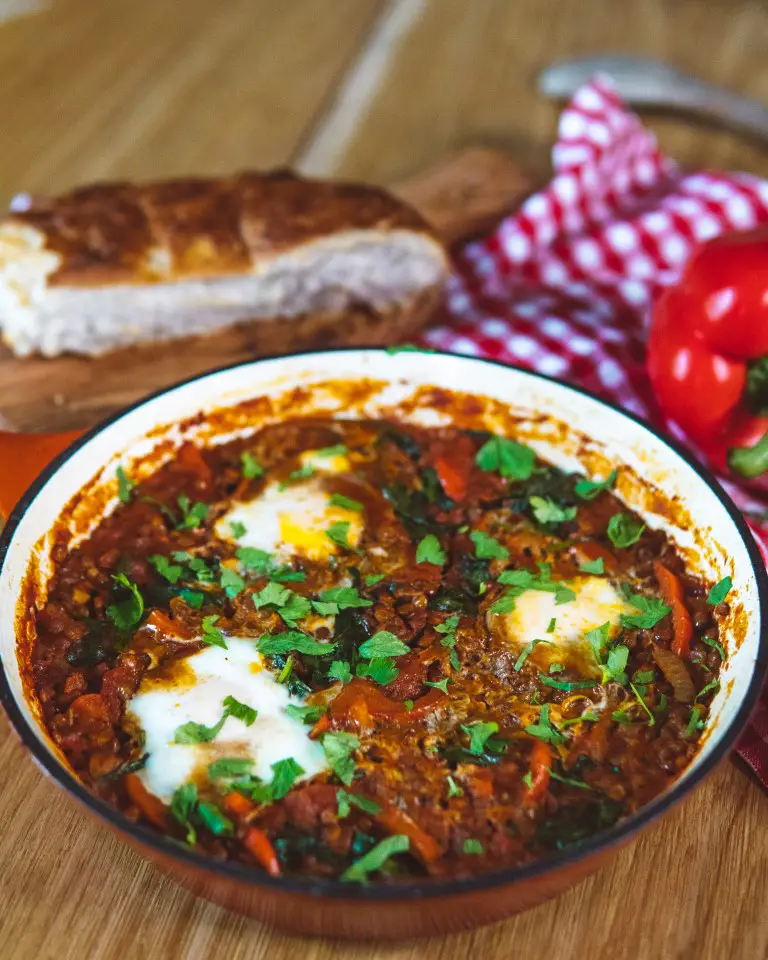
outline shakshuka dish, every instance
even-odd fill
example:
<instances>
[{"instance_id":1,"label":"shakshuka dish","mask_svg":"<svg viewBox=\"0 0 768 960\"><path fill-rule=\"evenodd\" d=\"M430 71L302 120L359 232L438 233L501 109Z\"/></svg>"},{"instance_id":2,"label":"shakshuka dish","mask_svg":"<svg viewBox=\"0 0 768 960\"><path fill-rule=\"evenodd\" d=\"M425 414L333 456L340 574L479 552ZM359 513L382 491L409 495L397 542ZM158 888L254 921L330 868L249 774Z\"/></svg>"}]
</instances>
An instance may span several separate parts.
<instances>
[{"instance_id":1,"label":"shakshuka dish","mask_svg":"<svg viewBox=\"0 0 768 960\"><path fill-rule=\"evenodd\" d=\"M49 734L82 782L129 817L215 858L238 861L274 876L289 874L388 884L474 875L535 860L605 829L662 793L695 757L725 656L717 626L728 614L729 577L713 585L693 576L663 532L648 526L614 494L617 469L595 477L565 472L539 459L529 446L508 437L450 427L415 426L391 420L340 420L292 418L218 445L184 443L168 461L140 479L119 467L119 504L72 548L64 535L54 549L46 603L37 611L29 680Z\"/></svg>"}]
</instances>

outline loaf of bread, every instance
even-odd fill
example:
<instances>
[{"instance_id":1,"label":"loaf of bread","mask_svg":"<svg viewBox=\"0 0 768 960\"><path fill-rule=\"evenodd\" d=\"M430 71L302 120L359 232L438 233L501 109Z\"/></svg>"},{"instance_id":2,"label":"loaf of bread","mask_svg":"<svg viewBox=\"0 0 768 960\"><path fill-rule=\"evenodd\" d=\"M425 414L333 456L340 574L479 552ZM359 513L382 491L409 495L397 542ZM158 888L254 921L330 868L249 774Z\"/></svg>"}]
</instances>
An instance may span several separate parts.
<instances>
[{"instance_id":1,"label":"loaf of bread","mask_svg":"<svg viewBox=\"0 0 768 960\"><path fill-rule=\"evenodd\" d=\"M111 183L82 188L49 201L36 201L0 222L0 326L4 339L17 355L74 353L94 355L125 345L211 332L235 324L253 325L254 341L262 352L281 352L331 344L368 345L392 342L412 334L425 325L439 301L449 265L444 248L417 212L382 190L367 186L307 180L283 171L266 174L244 173L225 179L186 179L142 185Z\"/></svg>"}]
</instances>

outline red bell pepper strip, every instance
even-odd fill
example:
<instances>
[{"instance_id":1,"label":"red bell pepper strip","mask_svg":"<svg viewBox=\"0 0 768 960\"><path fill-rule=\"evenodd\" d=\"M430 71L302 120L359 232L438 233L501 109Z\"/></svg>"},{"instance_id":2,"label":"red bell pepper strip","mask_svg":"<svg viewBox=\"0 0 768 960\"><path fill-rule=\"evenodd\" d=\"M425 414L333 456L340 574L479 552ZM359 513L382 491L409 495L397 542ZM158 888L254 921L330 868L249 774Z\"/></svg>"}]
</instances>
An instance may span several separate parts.
<instances>
[{"instance_id":1,"label":"red bell pepper strip","mask_svg":"<svg viewBox=\"0 0 768 960\"><path fill-rule=\"evenodd\" d=\"M270 875L274 877L281 875L280 863L274 848L266 833L257 827L249 827L245 832L242 838L242 843L266 871Z\"/></svg>"},{"instance_id":2,"label":"red bell pepper strip","mask_svg":"<svg viewBox=\"0 0 768 960\"><path fill-rule=\"evenodd\" d=\"M527 789L524 799L530 803L535 803L541 800L547 792L550 781L550 771L553 758L553 750L547 742L537 739L533 745L530 760L530 785Z\"/></svg>"},{"instance_id":3,"label":"red bell pepper strip","mask_svg":"<svg viewBox=\"0 0 768 960\"><path fill-rule=\"evenodd\" d=\"M674 573L657 560L654 564L654 572L665 602L670 607L673 627L673 637L671 645L672 651L682 658L688 657L690 650L690 644L693 634L693 624L689 613L685 605L683 588L679 579Z\"/></svg>"},{"instance_id":4,"label":"red bell pepper strip","mask_svg":"<svg viewBox=\"0 0 768 960\"><path fill-rule=\"evenodd\" d=\"M714 465L751 479L768 472L768 228L716 238L702 246L689 260L679 285L665 292L655 306L648 344L648 370L657 399L665 415L679 424L701 446Z\"/></svg>"},{"instance_id":5,"label":"red bell pepper strip","mask_svg":"<svg viewBox=\"0 0 768 960\"><path fill-rule=\"evenodd\" d=\"M452 500L457 503L461 503L466 496L470 475L474 461L474 447L470 438L463 434L456 439L449 442L438 440L432 446L427 457L437 474L444 492Z\"/></svg>"}]
</instances>

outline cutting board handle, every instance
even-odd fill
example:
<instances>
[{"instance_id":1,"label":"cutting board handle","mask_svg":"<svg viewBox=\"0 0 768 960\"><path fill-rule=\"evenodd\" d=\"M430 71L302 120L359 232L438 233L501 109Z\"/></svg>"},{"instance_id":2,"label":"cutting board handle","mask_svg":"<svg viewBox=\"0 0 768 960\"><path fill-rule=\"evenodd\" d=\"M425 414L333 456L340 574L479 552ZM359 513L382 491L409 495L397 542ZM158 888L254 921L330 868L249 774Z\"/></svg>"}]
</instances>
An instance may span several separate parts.
<instances>
[{"instance_id":1,"label":"cutting board handle","mask_svg":"<svg viewBox=\"0 0 768 960\"><path fill-rule=\"evenodd\" d=\"M82 434L80 430L46 434L19 433L8 431L0 431L0 463L4 465L0 472L0 516L7 518L26 490L48 464L73 441Z\"/></svg>"}]
</instances>

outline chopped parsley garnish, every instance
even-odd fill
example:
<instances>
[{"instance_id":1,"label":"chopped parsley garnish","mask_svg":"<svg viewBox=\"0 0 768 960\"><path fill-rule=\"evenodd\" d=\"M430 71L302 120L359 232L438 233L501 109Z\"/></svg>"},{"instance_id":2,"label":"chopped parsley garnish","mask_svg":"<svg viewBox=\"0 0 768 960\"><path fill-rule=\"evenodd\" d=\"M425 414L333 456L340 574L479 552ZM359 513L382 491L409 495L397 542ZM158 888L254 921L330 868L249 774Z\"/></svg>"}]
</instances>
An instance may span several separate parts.
<instances>
[{"instance_id":1,"label":"chopped parsley garnish","mask_svg":"<svg viewBox=\"0 0 768 960\"><path fill-rule=\"evenodd\" d=\"M448 786L447 798L450 799L463 796L464 790L457 785L452 776L448 775L446 779Z\"/></svg>"},{"instance_id":2,"label":"chopped parsley garnish","mask_svg":"<svg viewBox=\"0 0 768 960\"><path fill-rule=\"evenodd\" d=\"M220 585L229 599L234 599L245 587L245 581L236 571L226 566L221 567Z\"/></svg>"},{"instance_id":3,"label":"chopped parsley garnish","mask_svg":"<svg viewBox=\"0 0 768 960\"><path fill-rule=\"evenodd\" d=\"M328 673L329 678L340 681L345 685L351 681L352 677L350 666L346 661L336 660L331 663Z\"/></svg>"},{"instance_id":4,"label":"chopped parsley garnish","mask_svg":"<svg viewBox=\"0 0 768 960\"><path fill-rule=\"evenodd\" d=\"M367 575L365 578L365 582L366 586L371 586L375 585L380 582L385 578L386 574L377 574L373 575Z\"/></svg>"},{"instance_id":5,"label":"chopped parsley garnish","mask_svg":"<svg viewBox=\"0 0 768 960\"><path fill-rule=\"evenodd\" d=\"M240 539L246 535L247 531L245 524L237 520L235 520L230 522L229 526L231 535L235 539Z\"/></svg>"},{"instance_id":6,"label":"chopped parsley garnish","mask_svg":"<svg viewBox=\"0 0 768 960\"><path fill-rule=\"evenodd\" d=\"M648 716L649 720L648 725L650 727L655 725L655 719L651 711L646 704L642 693L635 684L634 682L630 681L629 685L636 699Z\"/></svg>"},{"instance_id":7,"label":"chopped parsley garnish","mask_svg":"<svg viewBox=\"0 0 768 960\"><path fill-rule=\"evenodd\" d=\"M559 681L547 675L540 673L538 679L541 684L555 689L568 692L581 689L586 689L596 686L595 681Z\"/></svg>"},{"instance_id":8,"label":"chopped parsley garnish","mask_svg":"<svg viewBox=\"0 0 768 960\"><path fill-rule=\"evenodd\" d=\"M556 606L573 601L577 595L565 582L552 580L550 566L545 563L539 563L537 575L528 570L504 570L498 579L498 583L511 588L489 608L492 613L508 613L515 609L515 599L528 590L534 590L554 593Z\"/></svg>"},{"instance_id":9,"label":"chopped parsley garnish","mask_svg":"<svg viewBox=\"0 0 768 960\"><path fill-rule=\"evenodd\" d=\"M258 548L250 547L241 547L236 554L237 558L245 569L258 575L270 575L274 566L273 557L267 552Z\"/></svg>"},{"instance_id":10,"label":"chopped parsley garnish","mask_svg":"<svg viewBox=\"0 0 768 960\"><path fill-rule=\"evenodd\" d=\"M547 628L546 632L550 634L554 633L556 628L556 618L552 617L550 621Z\"/></svg>"},{"instance_id":11,"label":"chopped parsley garnish","mask_svg":"<svg viewBox=\"0 0 768 960\"><path fill-rule=\"evenodd\" d=\"M253 456L250 452L244 451L241 455L241 468L242 476L246 479L251 479L261 477L264 473L264 469Z\"/></svg>"},{"instance_id":12,"label":"chopped parsley garnish","mask_svg":"<svg viewBox=\"0 0 768 960\"><path fill-rule=\"evenodd\" d=\"M605 573L604 564L604 558L600 557L592 561L586 561L580 565L579 569L582 572L595 575L601 575Z\"/></svg>"},{"instance_id":13,"label":"chopped parsley garnish","mask_svg":"<svg viewBox=\"0 0 768 960\"><path fill-rule=\"evenodd\" d=\"M497 540L483 531L477 530L473 530L469 533L469 537L475 546L475 556L480 559L499 560L505 560L509 558L509 552L507 548Z\"/></svg>"},{"instance_id":14,"label":"chopped parsley garnish","mask_svg":"<svg viewBox=\"0 0 768 960\"><path fill-rule=\"evenodd\" d=\"M166 557L159 555L154 555L149 557L149 561L160 575L170 583L176 584L182 576L184 572L184 568L178 564L174 564Z\"/></svg>"},{"instance_id":15,"label":"chopped parsley garnish","mask_svg":"<svg viewBox=\"0 0 768 960\"><path fill-rule=\"evenodd\" d=\"M214 740L230 716L240 720L247 726L251 726L255 721L258 715L256 710L238 701L234 697L228 696L222 701L223 713L217 723L210 727L200 723L190 721L177 727L174 734L173 743L187 745L191 744L208 743Z\"/></svg>"},{"instance_id":16,"label":"chopped parsley garnish","mask_svg":"<svg viewBox=\"0 0 768 960\"><path fill-rule=\"evenodd\" d=\"M628 602L641 612L636 614L621 614L619 623L624 627L643 629L650 629L671 612L671 608L656 598L649 598L639 594L633 594L627 590L625 596Z\"/></svg>"},{"instance_id":17,"label":"chopped parsley garnish","mask_svg":"<svg viewBox=\"0 0 768 960\"><path fill-rule=\"evenodd\" d=\"M312 601L312 605L316 611L322 615L334 615L342 610L356 608L360 608L372 606L372 601L360 596L359 591L354 587L335 587L322 592L318 601Z\"/></svg>"},{"instance_id":18,"label":"chopped parsley garnish","mask_svg":"<svg viewBox=\"0 0 768 960\"><path fill-rule=\"evenodd\" d=\"M701 718L704 712L704 708L697 704L692 708L689 721L682 736L687 738L691 737L696 733L704 728L705 723Z\"/></svg>"},{"instance_id":19,"label":"chopped parsley garnish","mask_svg":"<svg viewBox=\"0 0 768 960\"><path fill-rule=\"evenodd\" d=\"M609 621L585 633L585 638L594 652L595 658L602 671L602 683L614 680L623 685L627 683L627 676L625 672L630 650L625 646L621 645L609 649L606 658L605 648L609 642L611 627Z\"/></svg>"},{"instance_id":20,"label":"chopped parsley garnish","mask_svg":"<svg viewBox=\"0 0 768 960\"><path fill-rule=\"evenodd\" d=\"M315 472L315 468L310 462L289 473L287 480L283 481L279 484L279 490L284 492L294 481L311 478Z\"/></svg>"},{"instance_id":21,"label":"chopped parsley garnish","mask_svg":"<svg viewBox=\"0 0 768 960\"><path fill-rule=\"evenodd\" d=\"M559 673L564 672L565 668L563 664L559 663L552 663L549 667L548 673L551 675Z\"/></svg>"},{"instance_id":22,"label":"chopped parsley garnish","mask_svg":"<svg viewBox=\"0 0 768 960\"><path fill-rule=\"evenodd\" d=\"M277 583L270 581L264 588L252 597L254 605L257 609L266 606L274 607L287 626L295 627L297 620L304 618L313 610L311 601L288 588Z\"/></svg>"},{"instance_id":23,"label":"chopped parsley garnish","mask_svg":"<svg viewBox=\"0 0 768 960\"><path fill-rule=\"evenodd\" d=\"M482 756L487 740L499 731L499 725L494 721L483 722L478 721L471 724L465 725L461 725L461 729L466 733L469 738L469 752L474 755Z\"/></svg>"},{"instance_id":24,"label":"chopped parsley garnish","mask_svg":"<svg viewBox=\"0 0 768 960\"><path fill-rule=\"evenodd\" d=\"M177 822L187 830L186 842L191 845L196 843L197 837L195 829L191 822L193 814L197 805L198 795L197 786L193 783L187 783L176 789L173 794L170 806L171 814Z\"/></svg>"},{"instance_id":25,"label":"chopped parsley garnish","mask_svg":"<svg viewBox=\"0 0 768 960\"><path fill-rule=\"evenodd\" d=\"M202 641L208 645L221 647L226 650L227 648L223 634L215 625L220 619L218 615L211 615L202 618Z\"/></svg>"},{"instance_id":26,"label":"chopped parsley garnish","mask_svg":"<svg viewBox=\"0 0 768 960\"><path fill-rule=\"evenodd\" d=\"M537 496L530 496L529 502L535 518L541 525L554 525L571 521L575 518L577 511L576 506L565 507L559 506L553 499Z\"/></svg>"},{"instance_id":27,"label":"chopped parsley garnish","mask_svg":"<svg viewBox=\"0 0 768 960\"><path fill-rule=\"evenodd\" d=\"M710 692L717 692L720 688L720 684L719 679L716 677L704 686L695 697L695 701L698 701Z\"/></svg>"},{"instance_id":28,"label":"chopped parsley garnish","mask_svg":"<svg viewBox=\"0 0 768 960\"><path fill-rule=\"evenodd\" d=\"M645 528L645 524L629 514L620 513L612 515L608 523L606 533L611 542L618 548L626 548L638 542Z\"/></svg>"},{"instance_id":29,"label":"chopped parsley garnish","mask_svg":"<svg viewBox=\"0 0 768 960\"><path fill-rule=\"evenodd\" d=\"M368 664L359 663L356 668L356 675L359 677L368 677L378 684L384 686L392 682L398 675L399 671L395 663L394 659L387 657L372 658Z\"/></svg>"},{"instance_id":30,"label":"chopped parsley garnish","mask_svg":"<svg viewBox=\"0 0 768 960\"><path fill-rule=\"evenodd\" d=\"M431 348L417 345L410 343L404 343L397 345L391 345L386 347L386 353L390 355L395 355L401 353L423 353L430 354L438 352Z\"/></svg>"},{"instance_id":31,"label":"chopped parsley garnish","mask_svg":"<svg viewBox=\"0 0 768 960\"><path fill-rule=\"evenodd\" d=\"M336 795L338 807L337 810L337 815L339 819L344 819L349 815L352 805L370 815L375 815L381 812L382 808L379 804L374 801L362 796L349 793L341 788L339 788Z\"/></svg>"},{"instance_id":32,"label":"chopped parsley garnish","mask_svg":"<svg viewBox=\"0 0 768 960\"><path fill-rule=\"evenodd\" d=\"M392 633L388 631L379 631L359 646L359 656L369 659L388 657L397 657L409 653L410 649L405 643Z\"/></svg>"},{"instance_id":33,"label":"chopped parsley garnish","mask_svg":"<svg viewBox=\"0 0 768 960\"><path fill-rule=\"evenodd\" d=\"M220 758L208 765L208 775L211 780L220 779L228 779L247 775L255 762L249 758Z\"/></svg>"},{"instance_id":34,"label":"chopped parsley garnish","mask_svg":"<svg viewBox=\"0 0 768 960\"><path fill-rule=\"evenodd\" d=\"M205 601L205 593L184 588L179 594L180 598L190 607L196 609L200 609Z\"/></svg>"},{"instance_id":35,"label":"chopped parsley garnish","mask_svg":"<svg viewBox=\"0 0 768 960\"><path fill-rule=\"evenodd\" d=\"M603 481L593 481L586 479L577 481L574 488L576 495L585 500L591 500L595 498L602 492L613 488L617 478L617 471L615 468Z\"/></svg>"},{"instance_id":36,"label":"chopped parsley garnish","mask_svg":"<svg viewBox=\"0 0 768 960\"><path fill-rule=\"evenodd\" d=\"M481 855L486 851L482 843L475 839L466 839L463 844L463 853L467 855Z\"/></svg>"},{"instance_id":37,"label":"chopped parsley garnish","mask_svg":"<svg viewBox=\"0 0 768 960\"><path fill-rule=\"evenodd\" d=\"M381 841L347 869L341 876L341 881L354 882L364 884L368 883L368 875L381 870L389 859L396 854L405 852L409 849L410 841L406 835L391 835Z\"/></svg>"},{"instance_id":38,"label":"chopped parsley garnish","mask_svg":"<svg viewBox=\"0 0 768 960\"><path fill-rule=\"evenodd\" d=\"M550 775L552 779L565 784L585 790L594 791L594 788L585 783L584 781L573 778L566 777L551 769L550 770Z\"/></svg>"},{"instance_id":39,"label":"chopped parsley garnish","mask_svg":"<svg viewBox=\"0 0 768 960\"><path fill-rule=\"evenodd\" d=\"M361 502L338 493L333 493L330 498L329 502L331 506L345 509L351 511L360 512L364 510L364 506Z\"/></svg>"},{"instance_id":40,"label":"chopped parsley garnish","mask_svg":"<svg viewBox=\"0 0 768 960\"><path fill-rule=\"evenodd\" d=\"M289 680L293 672L294 660L292 655L287 658L287 659L277 678L277 683L284 684Z\"/></svg>"},{"instance_id":41,"label":"chopped parsley garnish","mask_svg":"<svg viewBox=\"0 0 768 960\"><path fill-rule=\"evenodd\" d=\"M328 458L346 455L348 452L348 447L344 444L340 443L335 445L319 449L314 452L314 456L322 458Z\"/></svg>"},{"instance_id":42,"label":"chopped parsley garnish","mask_svg":"<svg viewBox=\"0 0 768 960\"><path fill-rule=\"evenodd\" d=\"M434 534L427 534L420 542L417 547L416 554L416 563L430 563L439 566L445 565L446 557L438 539Z\"/></svg>"},{"instance_id":43,"label":"chopped parsley garnish","mask_svg":"<svg viewBox=\"0 0 768 960\"><path fill-rule=\"evenodd\" d=\"M127 476L123 467L118 465L116 473L118 484L118 495L120 502L127 503L131 501L137 484Z\"/></svg>"},{"instance_id":44,"label":"chopped parsley garnish","mask_svg":"<svg viewBox=\"0 0 768 960\"><path fill-rule=\"evenodd\" d=\"M294 652L312 656L323 656L333 651L335 644L321 642L302 632L291 630L272 635L264 634L257 641L257 650L264 655L271 656L286 654Z\"/></svg>"},{"instance_id":45,"label":"chopped parsley garnish","mask_svg":"<svg viewBox=\"0 0 768 960\"><path fill-rule=\"evenodd\" d=\"M435 631L443 635L440 641L441 645L449 649L449 660L453 669L458 671L461 665L455 648L456 644L456 632L459 622L459 616L455 615L447 618L442 624L435 625Z\"/></svg>"},{"instance_id":46,"label":"chopped parsley garnish","mask_svg":"<svg viewBox=\"0 0 768 960\"><path fill-rule=\"evenodd\" d=\"M530 448L507 438L493 436L483 445L477 453L475 459L476 464L485 472L496 472L506 479L513 480L527 480L532 476L535 460L535 452Z\"/></svg>"},{"instance_id":47,"label":"chopped parsley garnish","mask_svg":"<svg viewBox=\"0 0 768 960\"><path fill-rule=\"evenodd\" d=\"M273 772L273 777L270 787L273 800L278 800L285 796L293 786L295 782L305 771L293 758L286 758L278 761L270 766Z\"/></svg>"},{"instance_id":48,"label":"chopped parsley garnish","mask_svg":"<svg viewBox=\"0 0 768 960\"><path fill-rule=\"evenodd\" d=\"M450 681L450 678L444 678L439 681L435 682L425 681L425 685L431 688L437 689L447 695L448 693L447 686Z\"/></svg>"},{"instance_id":49,"label":"chopped parsley garnish","mask_svg":"<svg viewBox=\"0 0 768 960\"><path fill-rule=\"evenodd\" d=\"M124 573L119 573L112 576L118 588L124 588L128 593L127 598L113 602L106 609L106 613L118 630L130 631L136 628L142 619L145 607L143 598L137 586L129 580Z\"/></svg>"},{"instance_id":50,"label":"chopped parsley garnish","mask_svg":"<svg viewBox=\"0 0 768 960\"><path fill-rule=\"evenodd\" d=\"M725 660L725 652L721 644L717 641L703 634L699 639L706 645L716 650L723 661Z\"/></svg>"},{"instance_id":51,"label":"chopped parsley garnish","mask_svg":"<svg viewBox=\"0 0 768 960\"><path fill-rule=\"evenodd\" d=\"M314 705L309 704L301 705L290 703L285 708L287 716L310 725L315 723L327 712L327 708L323 705L318 704Z\"/></svg>"},{"instance_id":52,"label":"chopped parsley garnish","mask_svg":"<svg viewBox=\"0 0 768 960\"><path fill-rule=\"evenodd\" d=\"M329 732L322 737L322 745L325 756L333 772L346 787L353 781L355 769L355 763L351 755L360 747L360 741L355 735L344 732Z\"/></svg>"},{"instance_id":53,"label":"chopped parsley garnish","mask_svg":"<svg viewBox=\"0 0 768 960\"><path fill-rule=\"evenodd\" d=\"M354 550L355 548L350 544L348 539L350 526L349 521L338 521L331 524L325 532L327 537L335 544L345 549Z\"/></svg>"},{"instance_id":54,"label":"chopped parsley garnish","mask_svg":"<svg viewBox=\"0 0 768 960\"><path fill-rule=\"evenodd\" d=\"M537 723L524 727L526 733L537 738L557 745L565 742L563 735L554 727L549 718L549 712L550 706L549 703L542 705Z\"/></svg>"},{"instance_id":55,"label":"chopped parsley garnish","mask_svg":"<svg viewBox=\"0 0 768 960\"><path fill-rule=\"evenodd\" d=\"M199 501L192 504L188 496L182 495L178 497L177 502L182 514L180 522L176 525L178 530L190 530L195 529L201 526L205 520L208 514L209 508L208 504Z\"/></svg>"},{"instance_id":56,"label":"chopped parsley garnish","mask_svg":"<svg viewBox=\"0 0 768 960\"><path fill-rule=\"evenodd\" d=\"M709 592L707 599L707 603L712 606L716 606L724 601L732 586L732 577L726 576L713 586Z\"/></svg>"},{"instance_id":57,"label":"chopped parsley garnish","mask_svg":"<svg viewBox=\"0 0 768 960\"><path fill-rule=\"evenodd\" d=\"M173 559L188 568L189 576L200 582L206 582L210 583L214 582L215 577L213 572L202 558L193 555L186 551L175 551L173 554ZM184 576L188 576L185 572Z\"/></svg>"},{"instance_id":58,"label":"chopped parsley garnish","mask_svg":"<svg viewBox=\"0 0 768 960\"><path fill-rule=\"evenodd\" d=\"M543 639L534 639L524 646L514 665L513 670L518 673L522 668L526 660L537 645L542 643L552 645L552 641L548 641Z\"/></svg>"}]
</instances>

